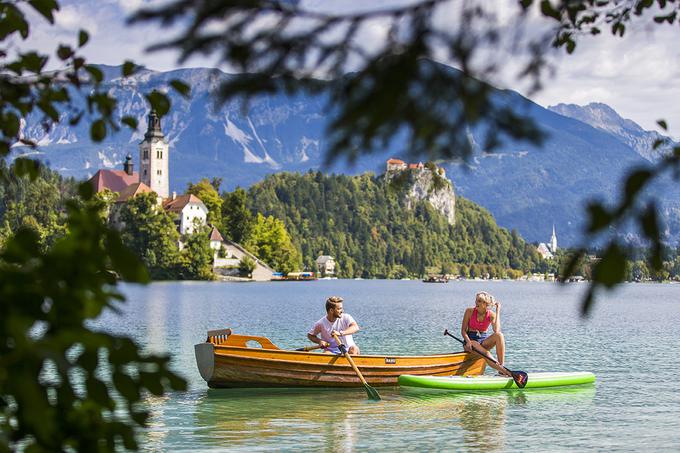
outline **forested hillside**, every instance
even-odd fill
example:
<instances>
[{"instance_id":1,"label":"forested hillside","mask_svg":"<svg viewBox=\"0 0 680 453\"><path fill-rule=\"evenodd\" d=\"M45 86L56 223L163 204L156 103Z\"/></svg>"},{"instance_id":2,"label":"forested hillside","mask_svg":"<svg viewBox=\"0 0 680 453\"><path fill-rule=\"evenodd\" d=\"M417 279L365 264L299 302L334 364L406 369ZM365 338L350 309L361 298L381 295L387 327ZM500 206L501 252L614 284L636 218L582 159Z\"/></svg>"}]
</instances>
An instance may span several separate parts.
<instances>
[{"instance_id":1,"label":"forested hillside","mask_svg":"<svg viewBox=\"0 0 680 453\"><path fill-rule=\"evenodd\" d=\"M284 221L287 229L302 253L304 265L309 269L315 269L315 258L322 254L332 255L338 263L340 277L384 277L397 278L409 275L422 275L428 272L460 273L465 276L477 276L485 273L499 277L536 270L541 266L541 260L533 246L526 244L518 234L498 227L490 214L479 206L458 196L456 202L456 220L453 226L426 201L417 202L411 209L407 209L404 194L407 188L386 182L384 178L368 174L358 176L324 175L320 172L309 172L305 174L282 173L271 176L249 189L248 200L251 211L271 215Z\"/></svg>"}]
</instances>

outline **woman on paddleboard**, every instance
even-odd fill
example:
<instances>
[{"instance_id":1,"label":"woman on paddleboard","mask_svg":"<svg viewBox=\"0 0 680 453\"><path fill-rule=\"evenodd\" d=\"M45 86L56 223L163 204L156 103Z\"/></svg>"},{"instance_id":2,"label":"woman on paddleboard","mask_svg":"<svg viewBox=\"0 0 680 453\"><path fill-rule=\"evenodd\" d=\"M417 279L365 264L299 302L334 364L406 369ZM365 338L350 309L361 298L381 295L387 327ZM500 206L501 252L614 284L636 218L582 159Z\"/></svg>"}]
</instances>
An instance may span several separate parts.
<instances>
[{"instance_id":1,"label":"woman on paddleboard","mask_svg":"<svg viewBox=\"0 0 680 453\"><path fill-rule=\"evenodd\" d=\"M504 337L501 331L501 323L500 318L501 304L495 300L493 296L483 291L476 294L475 303L475 307L466 308L461 329L461 333L465 342L464 349L469 352L475 351L484 352L490 356L490 350L496 348L497 359L500 366L492 361L487 359L487 364L500 372L501 375L512 376L510 372L504 368L505 344ZM493 333L488 332L489 326L492 326Z\"/></svg>"}]
</instances>

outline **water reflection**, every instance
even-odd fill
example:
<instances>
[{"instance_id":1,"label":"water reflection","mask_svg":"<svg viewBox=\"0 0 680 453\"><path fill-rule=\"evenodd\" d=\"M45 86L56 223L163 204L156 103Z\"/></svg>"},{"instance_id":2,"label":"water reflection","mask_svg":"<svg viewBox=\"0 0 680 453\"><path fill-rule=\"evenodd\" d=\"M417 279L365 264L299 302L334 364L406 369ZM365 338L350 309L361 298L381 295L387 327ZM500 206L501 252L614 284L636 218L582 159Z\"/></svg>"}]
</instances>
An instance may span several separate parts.
<instances>
[{"instance_id":1,"label":"water reflection","mask_svg":"<svg viewBox=\"0 0 680 453\"><path fill-rule=\"evenodd\" d=\"M541 411L542 407L565 405L590 404L595 394L595 388L591 386L571 389L522 390L476 393L459 393L414 391L396 388L380 389L383 400L378 402L369 401L364 393L353 389L254 389L250 390L214 389L172 395L173 403L157 398L151 400L153 418L144 444L152 449L163 449L170 445L177 449L221 450L289 450L310 449L334 452L347 452L368 449L402 449L406 446L413 449L470 448L498 451L507 450L508 414L517 411Z\"/></svg>"}]
</instances>

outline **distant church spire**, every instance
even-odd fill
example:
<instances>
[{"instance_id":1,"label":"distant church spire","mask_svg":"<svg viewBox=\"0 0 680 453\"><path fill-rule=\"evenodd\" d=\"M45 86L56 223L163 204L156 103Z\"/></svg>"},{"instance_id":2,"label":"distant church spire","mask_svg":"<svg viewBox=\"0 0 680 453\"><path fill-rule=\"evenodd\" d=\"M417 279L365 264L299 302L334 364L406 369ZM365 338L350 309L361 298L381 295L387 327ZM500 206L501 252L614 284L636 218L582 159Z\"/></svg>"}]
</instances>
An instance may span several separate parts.
<instances>
[{"instance_id":1,"label":"distant church spire","mask_svg":"<svg viewBox=\"0 0 680 453\"><path fill-rule=\"evenodd\" d=\"M553 253L557 251L557 241L555 229L555 225L553 224L551 240L550 241L551 250Z\"/></svg>"}]
</instances>

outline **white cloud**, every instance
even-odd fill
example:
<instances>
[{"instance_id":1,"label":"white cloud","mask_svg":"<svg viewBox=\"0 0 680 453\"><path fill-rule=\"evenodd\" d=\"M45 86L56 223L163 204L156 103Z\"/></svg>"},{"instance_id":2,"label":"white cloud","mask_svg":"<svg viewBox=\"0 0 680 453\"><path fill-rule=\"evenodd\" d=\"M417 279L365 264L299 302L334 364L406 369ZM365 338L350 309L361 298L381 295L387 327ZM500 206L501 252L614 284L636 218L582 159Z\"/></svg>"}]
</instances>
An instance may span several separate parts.
<instances>
[{"instance_id":1,"label":"white cloud","mask_svg":"<svg viewBox=\"0 0 680 453\"><path fill-rule=\"evenodd\" d=\"M680 136L680 70L680 50L677 26L641 26L637 23L628 28L624 37L613 37L607 29L600 36L580 38L575 55L567 55L560 49L549 60L558 68L555 77L546 79L543 90L531 96L535 101L545 105L567 102L582 104L593 102L606 102L623 116L632 119L647 129L655 129L655 121L661 117L667 120L675 137ZM132 59L153 69L169 70L177 67L178 53L174 51L146 53L144 48L174 34L173 30L161 29L155 24L148 23L137 26L127 26L124 18L141 6L157 4L164 0L113 0L87 1L65 0L56 18L57 26L52 28L43 20L32 21L33 26L30 42L21 47L31 46L45 52L53 53L57 43L76 44L78 28L84 28L91 33L91 41L82 51L90 61L114 65ZM332 13L342 13L382 9L414 3L418 0L375 0L371 2L352 0L302 0L301 5L310 10ZM529 80L517 80L516 76L522 65L522 60L511 55L512 40L508 39L492 51L501 56L502 69L492 81L503 87L528 93ZM375 20L360 29L360 41L370 53L382 46L388 24L384 21ZM513 37L512 11L518 7L514 1L504 0L495 4L499 22L509 37ZM443 28L456 26L455 10L460 6L459 0L453 0L437 8L436 24ZM527 19L530 26L524 31L535 37L546 28L537 21L537 12L532 12ZM181 66L213 67L216 56L194 58ZM439 57L445 59L443 52Z\"/></svg>"}]
</instances>

